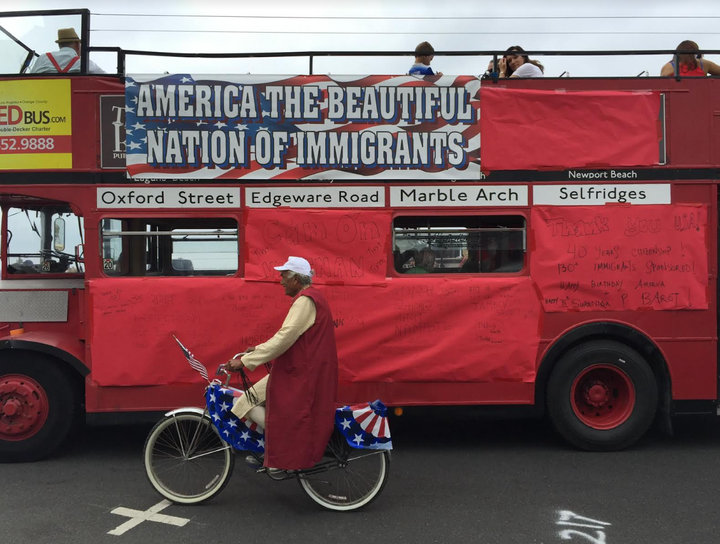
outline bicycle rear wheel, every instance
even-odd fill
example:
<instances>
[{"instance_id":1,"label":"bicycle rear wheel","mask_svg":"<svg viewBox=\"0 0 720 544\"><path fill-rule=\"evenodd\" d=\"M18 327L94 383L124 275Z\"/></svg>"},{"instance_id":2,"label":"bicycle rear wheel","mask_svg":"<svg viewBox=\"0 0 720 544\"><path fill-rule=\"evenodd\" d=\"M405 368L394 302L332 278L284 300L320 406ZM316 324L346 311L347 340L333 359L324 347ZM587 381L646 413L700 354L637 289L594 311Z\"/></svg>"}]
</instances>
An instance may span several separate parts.
<instances>
[{"instance_id":1,"label":"bicycle rear wheel","mask_svg":"<svg viewBox=\"0 0 720 544\"><path fill-rule=\"evenodd\" d=\"M152 429L146 441L144 449L144 463L147 476L155 490L170 501L183 504L198 504L212 498L221 492L228 482L233 471L235 458L232 447L223 441L209 419L198 413L187 412L165 417Z\"/></svg>"},{"instance_id":2,"label":"bicycle rear wheel","mask_svg":"<svg viewBox=\"0 0 720 544\"><path fill-rule=\"evenodd\" d=\"M389 477L389 452L383 451L351 448L340 434L335 431L329 445L329 453L338 463L324 472L308 475L298 474L299 482L304 491L317 503L326 508L337 511L350 511L359 509L371 503L382 491Z\"/></svg>"}]
</instances>

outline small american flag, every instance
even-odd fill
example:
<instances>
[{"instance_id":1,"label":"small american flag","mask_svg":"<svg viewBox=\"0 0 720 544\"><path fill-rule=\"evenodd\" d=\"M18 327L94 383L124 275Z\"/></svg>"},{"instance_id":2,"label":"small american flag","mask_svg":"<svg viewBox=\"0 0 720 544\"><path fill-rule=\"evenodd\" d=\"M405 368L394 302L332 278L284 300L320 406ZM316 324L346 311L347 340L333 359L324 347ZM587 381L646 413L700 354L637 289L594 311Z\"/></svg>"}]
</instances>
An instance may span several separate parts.
<instances>
[{"instance_id":1,"label":"small american flag","mask_svg":"<svg viewBox=\"0 0 720 544\"><path fill-rule=\"evenodd\" d=\"M199 362L187 348L173 335L176 341L182 350L191 367L198 372L208 382L210 382L207 370L203 364Z\"/></svg>"}]
</instances>

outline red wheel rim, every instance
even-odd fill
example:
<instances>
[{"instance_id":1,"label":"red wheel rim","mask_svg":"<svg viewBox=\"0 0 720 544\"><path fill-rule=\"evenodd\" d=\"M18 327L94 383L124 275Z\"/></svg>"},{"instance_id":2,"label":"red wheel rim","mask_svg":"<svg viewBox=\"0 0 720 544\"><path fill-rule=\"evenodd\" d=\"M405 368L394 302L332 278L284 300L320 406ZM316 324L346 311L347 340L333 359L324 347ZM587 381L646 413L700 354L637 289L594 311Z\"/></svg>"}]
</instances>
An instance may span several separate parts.
<instances>
[{"instance_id":1,"label":"red wheel rim","mask_svg":"<svg viewBox=\"0 0 720 544\"><path fill-rule=\"evenodd\" d=\"M49 403L44 389L36 380L24 375L14 374L0 377L0 440L11 441L18 441L25 440L33 436L42 428L46 421L49 413Z\"/></svg>"},{"instance_id":2,"label":"red wheel rim","mask_svg":"<svg viewBox=\"0 0 720 544\"><path fill-rule=\"evenodd\" d=\"M629 418L635 406L636 396L634 385L629 376L620 368L610 365L597 364L587 367L577 376L572 385L570 393L572 407L575 414L584 424L594 429L605 430L616 428Z\"/></svg>"}]
</instances>

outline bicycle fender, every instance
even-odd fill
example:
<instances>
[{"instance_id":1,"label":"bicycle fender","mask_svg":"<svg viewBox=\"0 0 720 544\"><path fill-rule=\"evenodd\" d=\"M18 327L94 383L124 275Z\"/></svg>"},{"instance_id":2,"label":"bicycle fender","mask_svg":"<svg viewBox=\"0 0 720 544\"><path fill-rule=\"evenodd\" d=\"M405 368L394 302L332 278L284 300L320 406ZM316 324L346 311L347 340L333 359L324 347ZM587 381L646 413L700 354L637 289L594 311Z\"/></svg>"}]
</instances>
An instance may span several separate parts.
<instances>
[{"instance_id":1,"label":"bicycle fender","mask_svg":"<svg viewBox=\"0 0 720 544\"><path fill-rule=\"evenodd\" d=\"M170 411L165 414L165 417L169 417L184 413L191 413L200 415L204 415L207 410L195 407L183 407Z\"/></svg>"}]
</instances>

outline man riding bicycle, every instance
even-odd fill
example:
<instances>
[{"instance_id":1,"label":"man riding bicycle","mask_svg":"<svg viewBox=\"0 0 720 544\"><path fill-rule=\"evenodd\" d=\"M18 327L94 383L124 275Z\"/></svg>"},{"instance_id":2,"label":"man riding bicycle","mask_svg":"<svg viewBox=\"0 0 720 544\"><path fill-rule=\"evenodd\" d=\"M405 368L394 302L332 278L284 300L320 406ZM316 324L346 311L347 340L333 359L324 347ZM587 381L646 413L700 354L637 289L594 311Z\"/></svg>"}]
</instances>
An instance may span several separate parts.
<instances>
[{"instance_id":1,"label":"man riding bicycle","mask_svg":"<svg viewBox=\"0 0 720 544\"><path fill-rule=\"evenodd\" d=\"M264 466L272 469L295 470L310 468L320 462L333 429L338 377L337 356L333 320L329 306L323 294L311 285L313 272L308 261L299 257L290 256L285 264L275 268L281 275L280 283L286 294L294 299L281 328L266 342L248 350L240 359L232 359L227 364L227 369L237 371L243 366L251 370L262 364L275 360L270 374L253 386L257 397L257 403L250 402L247 395L242 395L231 411L239 418L248 417L264 428L266 436Z\"/></svg>"}]
</instances>

